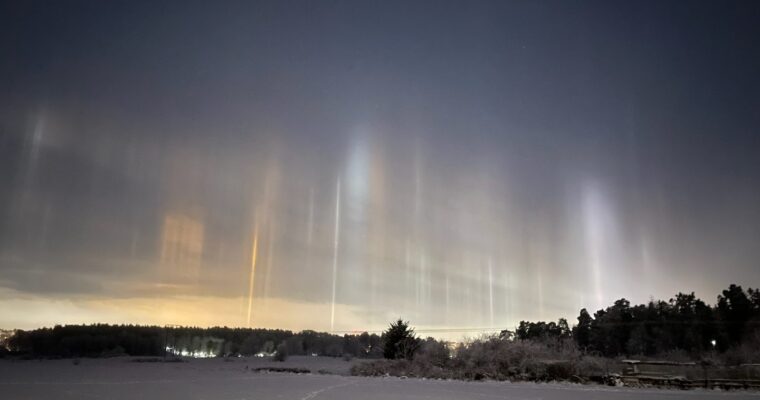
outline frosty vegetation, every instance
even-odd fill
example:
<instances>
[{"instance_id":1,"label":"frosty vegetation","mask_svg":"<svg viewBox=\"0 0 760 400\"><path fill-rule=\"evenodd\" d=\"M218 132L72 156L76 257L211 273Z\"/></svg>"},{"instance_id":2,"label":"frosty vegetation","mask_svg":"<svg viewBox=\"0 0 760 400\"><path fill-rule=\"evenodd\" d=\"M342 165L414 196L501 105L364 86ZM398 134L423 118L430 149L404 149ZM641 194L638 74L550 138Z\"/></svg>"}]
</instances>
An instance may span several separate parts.
<instances>
[{"instance_id":1,"label":"frosty vegetation","mask_svg":"<svg viewBox=\"0 0 760 400\"><path fill-rule=\"evenodd\" d=\"M565 318L555 322L532 322L522 321L514 332L506 330L497 335L488 335L452 346L432 339L420 340L411 333L399 341L416 343L403 347L416 349L411 356L408 352L395 352L389 360L355 365L353 374L376 376L384 375L477 380L483 379L506 380L571 380L575 381L602 380L612 371L620 368L619 359L623 357L672 361L697 361L700 366L732 366L760 362L760 291L751 289L744 291L740 286L732 285L718 296L716 306L711 306L691 294L680 293L668 301L655 301L633 306L626 299L620 299L611 306L590 315L584 308L580 311L576 325L571 328ZM387 332L397 331L399 322L390 327Z\"/></svg>"}]
</instances>

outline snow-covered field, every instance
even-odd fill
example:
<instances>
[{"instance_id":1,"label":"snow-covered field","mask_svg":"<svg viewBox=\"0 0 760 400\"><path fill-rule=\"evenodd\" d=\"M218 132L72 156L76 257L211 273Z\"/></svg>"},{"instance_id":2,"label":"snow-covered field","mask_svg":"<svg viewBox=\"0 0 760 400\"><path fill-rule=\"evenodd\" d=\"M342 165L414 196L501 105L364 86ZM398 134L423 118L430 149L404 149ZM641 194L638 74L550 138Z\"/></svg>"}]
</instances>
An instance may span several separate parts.
<instances>
[{"instance_id":1,"label":"snow-covered field","mask_svg":"<svg viewBox=\"0 0 760 400\"><path fill-rule=\"evenodd\" d=\"M697 400L720 399L760 399L760 393L737 392L624 389L593 386L554 384L443 381L389 378L368 378L347 376L351 364L360 361L356 360L349 362L338 359L310 357L292 357L284 363L277 363L262 359L238 359L226 362L220 359L195 359L185 363L133 362L128 359L82 359L77 366L72 360L34 361L16 361L0 360L0 400L65 399L206 399L210 400L319 399L353 400L358 399L568 399L692 399ZM306 368L315 372L310 374L254 372L253 369L267 366Z\"/></svg>"}]
</instances>

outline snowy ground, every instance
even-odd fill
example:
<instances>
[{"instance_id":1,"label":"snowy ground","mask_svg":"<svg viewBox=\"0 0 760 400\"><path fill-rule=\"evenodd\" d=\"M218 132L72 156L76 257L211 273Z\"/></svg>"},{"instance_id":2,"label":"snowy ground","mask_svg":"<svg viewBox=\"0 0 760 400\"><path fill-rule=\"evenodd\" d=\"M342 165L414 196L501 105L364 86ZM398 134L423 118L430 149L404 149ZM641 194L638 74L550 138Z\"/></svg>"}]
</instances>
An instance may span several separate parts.
<instances>
[{"instance_id":1,"label":"snowy ground","mask_svg":"<svg viewBox=\"0 0 760 400\"><path fill-rule=\"evenodd\" d=\"M760 399L760 393L738 392L623 389L594 386L551 384L443 381L389 378L367 378L339 375L317 374L317 370L346 374L352 362L335 359L293 357L284 363L274 363L260 359L238 359L229 363L219 359L195 360L184 363L138 363L123 359L83 359L77 366L70 360L40 361L16 361L0 360L0 396L3 400L66 399L195 399L199 400L288 399L298 400L317 399L352 400L357 399L500 399L520 400L537 399L691 399L698 400L721 399ZM269 365L306 368L316 372L309 374L252 372L252 369Z\"/></svg>"}]
</instances>

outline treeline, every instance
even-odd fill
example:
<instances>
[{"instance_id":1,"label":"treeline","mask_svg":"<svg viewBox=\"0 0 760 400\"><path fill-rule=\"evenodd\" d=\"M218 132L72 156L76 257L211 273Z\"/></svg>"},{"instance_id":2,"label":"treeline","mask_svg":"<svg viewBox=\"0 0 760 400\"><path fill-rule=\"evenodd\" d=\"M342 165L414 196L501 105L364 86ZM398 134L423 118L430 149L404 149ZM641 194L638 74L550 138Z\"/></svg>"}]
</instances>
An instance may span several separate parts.
<instances>
[{"instance_id":1,"label":"treeline","mask_svg":"<svg viewBox=\"0 0 760 400\"><path fill-rule=\"evenodd\" d=\"M690 294L680 293L668 301L652 300L646 304L632 305L624 298L592 315L585 309L580 310L576 325L571 327L564 318L556 322L521 322L514 332L504 331L497 337L488 338L487 343L532 342L547 347L549 351L566 351L569 344L583 354L608 357L637 355L656 356L679 352L695 360L709 353L720 353L727 363L760 362L760 290L731 285L717 297L717 304L710 305ZM430 339L422 341L415 337L407 324L399 321L381 336L374 334L338 335L308 330L295 333L287 330L253 329L220 327L208 328L119 325L71 325L17 332L2 346L13 353L41 357L90 357L124 355L139 356L161 356L167 354L208 357L265 354L344 356L371 358L395 358L414 359L416 351L435 349L436 356L448 352L448 344ZM471 347L476 348L479 342L473 342Z\"/></svg>"},{"instance_id":2,"label":"treeline","mask_svg":"<svg viewBox=\"0 0 760 400\"><path fill-rule=\"evenodd\" d=\"M571 338L581 350L609 357L624 355L644 355L651 356L676 351L684 352L693 357L712 351L723 352L730 350L740 353L760 350L760 289L749 289L745 291L739 286L733 284L717 296L717 304L712 306L695 297L693 292L689 294L680 293L668 301L652 300L646 304L632 305L625 299L618 300L611 306L596 312L592 317L586 309L581 309L575 327L570 328L566 320L561 319L556 323L521 321L513 336L519 340L543 341L549 344ZM511 335L509 331L502 335Z\"/></svg>"},{"instance_id":3,"label":"treeline","mask_svg":"<svg viewBox=\"0 0 760 400\"><path fill-rule=\"evenodd\" d=\"M287 330L232 328L224 327L202 328L96 324L92 325L69 325L25 331L20 330L7 340L6 346L12 353L37 357L102 357L123 355L138 356L162 356L166 354L209 357L242 355L247 356L260 354L271 355L278 349L290 355L310 355L372 357L382 357L381 339L377 334L338 335L308 330L295 333Z\"/></svg>"}]
</instances>

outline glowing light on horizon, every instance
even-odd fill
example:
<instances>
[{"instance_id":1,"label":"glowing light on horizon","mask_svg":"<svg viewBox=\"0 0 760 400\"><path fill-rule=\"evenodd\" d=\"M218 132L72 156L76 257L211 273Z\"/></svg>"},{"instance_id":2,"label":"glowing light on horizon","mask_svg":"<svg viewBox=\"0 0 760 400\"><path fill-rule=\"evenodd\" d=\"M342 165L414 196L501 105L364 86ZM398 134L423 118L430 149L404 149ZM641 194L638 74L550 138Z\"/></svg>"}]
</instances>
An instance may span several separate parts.
<instances>
[{"instance_id":1,"label":"glowing light on horizon","mask_svg":"<svg viewBox=\"0 0 760 400\"><path fill-rule=\"evenodd\" d=\"M264 279L264 290L263 297L266 304L270 296L270 290L273 266L274 262L274 239L275 235L274 228L274 223L270 221L268 233L266 243L267 243L266 254L266 262L265 269L266 271Z\"/></svg>"},{"instance_id":2,"label":"glowing light on horizon","mask_svg":"<svg viewBox=\"0 0 760 400\"><path fill-rule=\"evenodd\" d=\"M313 241L314 221L314 188L312 187L309 192L308 207L307 232L306 242L307 244L307 250L311 251L312 239Z\"/></svg>"},{"instance_id":3,"label":"glowing light on horizon","mask_svg":"<svg viewBox=\"0 0 760 400\"><path fill-rule=\"evenodd\" d=\"M584 187L583 198L583 214L587 256L589 257L589 263L591 270L591 276L593 284L593 290L597 309L601 309L604 304L604 295L602 283L602 272L605 262L605 254L610 243L611 238L614 234L612 215L609 203L597 186L598 185L588 184Z\"/></svg>"},{"instance_id":4,"label":"glowing light on horizon","mask_svg":"<svg viewBox=\"0 0 760 400\"><path fill-rule=\"evenodd\" d=\"M450 285L448 271L445 276L445 304L446 310L444 322L448 324L448 318L450 303Z\"/></svg>"},{"instance_id":5,"label":"glowing light on horizon","mask_svg":"<svg viewBox=\"0 0 760 400\"><path fill-rule=\"evenodd\" d=\"M489 306L490 322L490 326L494 326L494 313L493 290L493 277L492 264L492 260L489 256L488 263L488 268L489 290Z\"/></svg>"},{"instance_id":6,"label":"glowing light on horizon","mask_svg":"<svg viewBox=\"0 0 760 400\"><path fill-rule=\"evenodd\" d=\"M262 207L263 217L263 224L262 229L266 229L266 235L264 241L266 247L265 249L264 280L262 297L266 308L268 304L271 295L271 288L274 264L275 240L279 221L278 216L278 206L280 199L280 184L283 176L283 172L276 156L276 152L272 152L273 156L268 161L264 178L264 195Z\"/></svg>"},{"instance_id":7,"label":"glowing light on horizon","mask_svg":"<svg viewBox=\"0 0 760 400\"><path fill-rule=\"evenodd\" d=\"M173 281L184 281L198 279L203 255L204 239L204 224L198 219L182 214L167 214L164 218L161 239L161 250L160 257L161 265L165 268L163 272L165 275L161 278Z\"/></svg>"},{"instance_id":8,"label":"glowing light on horizon","mask_svg":"<svg viewBox=\"0 0 760 400\"><path fill-rule=\"evenodd\" d=\"M251 328L252 310L253 300L254 284L256 264L257 255L258 239L258 226L256 226L254 230L254 236L252 248L251 265L249 280L248 306L247 309L247 326Z\"/></svg>"},{"instance_id":9,"label":"glowing light on horizon","mask_svg":"<svg viewBox=\"0 0 760 400\"><path fill-rule=\"evenodd\" d=\"M330 319L330 328L332 332L334 330L335 314L336 291L337 277L338 255L340 228L340 199L341 191L340 180L338 178L336 188L336 202L335 217L334 238L333 255L332 278L331 314Z\"/></svg>"}]
</instances>

